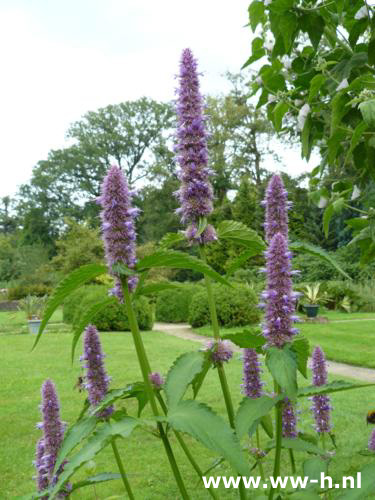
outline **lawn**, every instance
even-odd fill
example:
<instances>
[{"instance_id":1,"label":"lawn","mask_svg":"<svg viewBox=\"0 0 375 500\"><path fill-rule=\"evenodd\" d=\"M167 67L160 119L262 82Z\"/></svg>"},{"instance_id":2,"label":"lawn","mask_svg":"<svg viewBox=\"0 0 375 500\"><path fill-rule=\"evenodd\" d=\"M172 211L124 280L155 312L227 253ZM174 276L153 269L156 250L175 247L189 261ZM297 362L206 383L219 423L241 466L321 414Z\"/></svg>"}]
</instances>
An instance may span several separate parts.
<instances>
[{"instance_id":1,"label":"lawn","mask_svg":"<svg viewBox=\"0 0 375 500\"><path fill-rule=\"evenodd\" d=\"M19 334L28 333L28 329L27 320L24 311L11 311L9 312L0 312L0 334ZM62 308L58 308L53 314L49 324L46 330L53 331L59 330L60 331L66 330L70 327L62 323Z\"/></svg>"},{"instance_id":2,"label":"lawn","mask_svg":"<svg viewBox=\"0 0 375 500\"><path fill-rule=\"evenodd\" d=\"M70 334L51 334L44 335L35 351L29 352L34 338L30 335L1 335L0 348L3 354L2 367L2 383L0 387L0 416L2 427L2 436L0 454L0 468L2 480L0 498L9 499L32 491L34 486L32 478L34 471L32 463L35 444L41 433L34 425L39 421L40 386L48 376L56 383L61 403L62 419L70 423L76 418L85 396L73 388L80 371L78 359L79 349L73 367L70 362ZM139 430L128 439L118 443L137 499L173 499L179 497L162 450L161 444L152 434ZM335 394L333 398L335 431L339 447L339 451L333 460L330 473L349 474L368 460L356 454L356 450L365 449L371 428L364 423L368 409L374 408L375 388L366 388L358 390ZM113 378L111 387L118 387L141 378L130 333L104 333L102 339L108 372ZM165 373L175 358L184 351L198 348L196 343L154 332L143 332L143 336L153 369ZM209 497L206 491L198 485L196 477L172 436L172 443L188 489L193 499L204 499ZM215 370L211 370L202 389L200 398L224 415L224 407ZM118 481L96 486L96 494L91 487L79 491L73 498L86 499L100 498L105 499L111 495L122 494L121 485ZM242 398L240 389L242 364L240 356L236 355L226 368L235 406ZM96 458L96 472L118 472L110 451L107 449ZM193 452L203 469L210 464L215 456L190 438L186 438L193 448ZM310 402L304 399L299 406L303 416L299 429L311 433L312 421L309 409ZM214 471L218 475L230 475L230 468L224 464ZM235 493L228 490L219 491L219 498L236 498ZM130 414L135 414L135 405L132 401L125 404ZM266 474L271 474L271 464L266 462ZM297 457L306 458L304 454L297 453ZM283 474L291 473L287 466ZM263 435L263 442L269 440ZM86 472L82 471L80 477Z\"/></svg>"},{"instance_id":3,"label":"lawn","mask_svg":"<svg viewBox=\"0 0 375 500\"><path fill-rule=\"evenodd\" d=\"M375 313L356 313L350 314L330 311L321 315L328 317L330 321L329 323L302 323L297 326L310 342L311 348L319 344L325 352L328 359L336 361L364 367L375 368L375 349L368 346L375 346ZM210 326L205 326L193 330L204 336L212 336L212 332ZM221 328L221 334L228 333L233 333L244 330L247 327ZM346 322L334 322L344 320Z\"/></svg>"}]
</instances>

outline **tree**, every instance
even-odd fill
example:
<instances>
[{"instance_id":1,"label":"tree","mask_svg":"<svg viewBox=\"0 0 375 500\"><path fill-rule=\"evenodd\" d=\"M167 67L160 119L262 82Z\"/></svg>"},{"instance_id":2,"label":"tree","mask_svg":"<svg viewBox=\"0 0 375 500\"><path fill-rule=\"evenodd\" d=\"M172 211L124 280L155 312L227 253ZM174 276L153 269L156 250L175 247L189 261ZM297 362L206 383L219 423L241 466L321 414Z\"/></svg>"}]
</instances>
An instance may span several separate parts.
<instances>
[{"instance_id":1,"label":"tree","mask_svg":"<svg viewBox=\"0 0 375 500\"><path fill-rule=\"evenodd\" d=\"M0 233L7 234L14 232L17 228L18 224L17 217L11 214L11 209L13 206L14 202L9 196L5 196L0 199L1 204L0 207Z\"/></svg>"}]
</instances>

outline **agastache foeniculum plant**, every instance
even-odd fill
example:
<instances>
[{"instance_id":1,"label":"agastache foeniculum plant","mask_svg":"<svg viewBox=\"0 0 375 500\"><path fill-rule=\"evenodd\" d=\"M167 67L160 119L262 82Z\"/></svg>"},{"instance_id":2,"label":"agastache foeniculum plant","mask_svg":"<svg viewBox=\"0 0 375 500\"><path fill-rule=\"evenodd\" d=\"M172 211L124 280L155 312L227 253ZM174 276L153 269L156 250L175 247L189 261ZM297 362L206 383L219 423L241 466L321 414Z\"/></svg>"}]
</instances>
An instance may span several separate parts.
<instances>
[{"instance_id":1,"label":"agastache foeniculum plant","mask_svg":"<svg viewBox=\"0 0 375 500\"><path fill-rule=\"evenodd\" d=\"M178 125L176 150L181 184L177 194L180 204L178 212L185 229L185 237L172 235L167 244L161 243L155 252L137 261L135 219L139 210L132 206L132 193L121 168L112 165L104 179L99 199L106 265L90 264L76 270L61 282L46 306L47 316L36 339L37 343L49 318L71 291L107 272L115 279L114 295L121 301L120 312L127 316L131 337L115 333L118 344L115 355L120 357L123 341L129 350L120 362L122 387L110 388L99 333L94 323L101 309L117 302L109 298L84 310L74 326L72 357L80 335L84 334L84 384L88 394L78 418L66 434L59 415L59 404L53 383L47 379L42 390L43 436L37 443L35 460L37 489L46 499L67 496L77 488L121 478L128 498L135 499L116 444L117 439L127 439L136 427L140 431L136 438L141 441L141 432L146 429L147 437L155 436L164 449L177 487L170 495L188 500L196 497L196 489L190 493L187 478L182 475L172 447L172 438L181 448L200 481L204 474L183 435L188 434L230 464L237 479L252 475L253 468L258 466L262 482L273 466L273 478L284 476L289 467L281 458L282 449L288 448L292 473L304 473L313 453L314 471L326 469L330 454L323 437L331 432L331 408L328 392L357 387L354 383L344 382L328 383L324 354L318 347L314 350L312 360L313 378L311 387L298 388L297 370L307 378L308 342L293 325L299 320L295 310L298 295L292 290L292 277L298 272L292 268L287 211L292 207L281 177L278 173L269 180L265 196L265 242L253 231L237 221L228 221L214 229L207 220L213 209L214 196L210 180L209 157L203 99L200 93L197 63L190 49L185 49L181 57L177 106ZM159 290L177 287L175 283L153 283L148 274L152 268L183 268L187 268L204 275L213 337L204 348L179 354L164 376L152 370L139 327L134 305L138 297L156 294ZM266 246L266 288L262 295L262 306L265 310L261 330L251 327L241 332L221 334L211 279L232 287L229 276L221 276L206 263L207 244L226 238L237 252L241 245L258 257ZM71 485L72 475L110 443L120 475L107 472ZM227 417L223 418L201 400L200 390L211 368L217 373L221 390L218 403L225 406ZM315 428L323 443L321 448L315 435L304 440L304 421L299 415L297 423L296 399L312 396ZM226 369L238 361L233 344L243 349L243 383L227 380ZM128 381L130 362L136 357L143 380ZM169 249L169 243L184 241L197 247L188 253ZM284 497L278 485L267 490L269 500ZM309 453L299 465L295 460L292 448ZM251 498L241 480L237 490L241 500ZM231 389L244 396L237 409L233 402ZM138 411L131 415L132 405L127 406L131 398L137 398ZM368 442L369 451L375 452L375 432ZM206 490L214 499L218 500L218 493L212 486ZM273 388L262 377L268 368ZM162 336L152 334L154 342L167 342ZM141 491L141 498L151 496L149 491ZM145 406L149 412L145 418L142 413ZM191 255L196 249L201 258ZM150 358L155 357L150 343Z\"/></svg>"}]
</instances>

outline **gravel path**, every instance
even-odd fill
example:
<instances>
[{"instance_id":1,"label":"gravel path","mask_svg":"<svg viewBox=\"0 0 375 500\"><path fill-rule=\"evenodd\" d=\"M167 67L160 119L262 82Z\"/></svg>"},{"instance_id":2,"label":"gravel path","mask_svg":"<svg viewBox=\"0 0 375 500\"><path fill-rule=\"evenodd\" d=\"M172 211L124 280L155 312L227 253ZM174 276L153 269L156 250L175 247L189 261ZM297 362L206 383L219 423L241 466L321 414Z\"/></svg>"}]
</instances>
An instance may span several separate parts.
<instances>
[{"instance_id":1,"label":"gravel path","mask_svg":"<svg viewBox=\"0 0 375 500\"><path fill-rule=\"evenodd\" d=\"M367 382L375 382L375 369L360 367L332 361L328 359L327 364L328 372L332 374L356 379ZM154 325L154 329L163 333L184 339L201 343L205 343L209 338L194 333L189 324L175 324L156 322ZM241 349L233 345L234 352L241 352Z\"/></svg>"}]
</instances>

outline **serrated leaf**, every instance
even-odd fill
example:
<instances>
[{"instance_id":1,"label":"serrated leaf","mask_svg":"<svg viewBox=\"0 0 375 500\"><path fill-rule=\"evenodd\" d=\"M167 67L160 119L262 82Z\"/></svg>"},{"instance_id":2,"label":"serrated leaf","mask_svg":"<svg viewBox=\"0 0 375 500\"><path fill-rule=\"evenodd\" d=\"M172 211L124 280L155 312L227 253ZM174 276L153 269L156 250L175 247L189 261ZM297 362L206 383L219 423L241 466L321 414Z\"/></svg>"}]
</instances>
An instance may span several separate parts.
<instances>
[{"instance_id":1,"label":"serrated leaf","mask_svg":"<svg viewBox=\"0 0 375 500\"><path fill-rule=\"evenodd\" d=\"M119 399L124 398L122 399L136 398L138 402L138 418L142 411L148 400L147 395L144 384L144 382L136 382L127 385L126 387L119 389L115 389L108 392L105 398L104 397L100 404L96 406L94 410L94 414L98 414L104 409L111 405Z\"/></svg>"},{"instance_id":2,"label":"serrated leaf","mask_svg":"<svg viewBox=\"0 0 375 500\"><path fill-rule=\"evenodd\" d=\"M375 385L375 383L355 383L339 380L337 380L330 383L320 386L310 386L299 388L297 396L300 397L308 397L317 394L327 394L335 392L339 392L354 389L356 389L373 386Z\"/></svg>"},{"instance_id":3,"label":"serrated leaf","mask_svg":"<svg viewBox=\"0 0 375 500\"><path fill-rule=\"evenodd\" d=\"M116 262L116 263L112 265L112 272L119 276L133 276L137 274L135 270L128 267L124 264L121 262Z\"/></svg>"},{"instance_id":4,"label":"serrated leaf","mask_svg":"<svg viewBox=\"0 0 375 500\"><path fill-rule=\"evenodd\" d=\"M275 108L273 110L273 123L276 130L276 131L280 131L281 129L282 123L282 119L289 109L289 107L288 103L284 101L280 101L280 102L276 104Z\"/></svg>"},{"instance_id":5,"label":"serrated leaf","mask_svg":"<svg viewBox=\"0 0 375 500\"><path fill-rule=\"evenodd\" d=\"M334 258L331 257L328 252L321 248L310 243L297 241L290 243L289 247L291 251L296 252L300 252L309 254L314 256L323 260L331 265L347 279L351 280L351 278L339 265Z\"/></svg>"},{"instance_id":6,"label":"serrated leaf","mask_svg":"<svg viewBox=\"0 0 375 500\"><path fill-rule=\"evenodd\" d=\"M159 247L166 249L171 247L186 240L185 235L182 233L166 233L162 238L159 243Z\"/></svg>"},{"instance_id":7,"label":"serrated leaf","mask_svg":"<svg viewBox=\"0 0 375 500\"><path fill-rule=\"evenodd\" d=\"M313 77L310 83L308 102L311 103L312 101L317 95L318 94L320 89L325 82L326 78L323 74L319 73Z\"/></svg>"},{"instance_id":8,"label":"serrated leaf","mask_svg":"<svg viewBox=\"0 0 375 500\"><path fill-rule=\"evenodd\" d=\"M75 349L79 339L82 333L86 327L95 317L100 311L109 306L118 302L118 299L114 297L108 297L101 301L90 306L88 310L84 310L77 323L74 328L72 342L71 354L72 364L74 360Z\"/></svg>"},{"instance_id":9,"label":"serrated leaf","mask_svg":"<svg viewBox=\"0 0 375 500\"><path fill-rule=\"evenodd\" d=\"M205 359L204 353L200 351L196 351L183 354L177 358L168 372L164 388L167 399L167 406L171 409L179 403L184 395L189 385L193 380L194 378L202 369Z\"/></svg>"},{"instance_id":10,"label":"serrated leaf","mask_svg":"<svg viewBox=\"0 0 375 500\"><path fill-rule=\"evenodd\" d=\"M238 440L233 431L221 416L217 415L210 407L192 400L185 400L176 406L168 413L167 420L171 427L178 431L189 434L208 448L222 455L232 466L237 473L243 475L248 475L249 469L243 454Z\"/></svg>"},{"instance_id":11,"label":"serrated leaf","mask_svg":"<svg viewBox=\"0 0 375 500\"><path fill-rule=\"evenodd\" d=\"M334 208L332 204L329 204L325 209L323 215L323 227L324 233L326 238L328 238L329 231L329 227L330 221L334 213Z\"/></svg>"},{"instance_id":12,"label":"serrated leaf","mask_svg":"<svg viewBox=\"0 0 375 500\"><path fill-rule=\"evenodd\" d=\"M359 471L361 479L361 488L347 489L339 498L339 500L361 500L368 497L371 493L373 495L375 491L375 483L374 479L375 475L375 463L371 463L366 465Z\"/></svg>"},{"instance_id":13,"label":"serrated leaf","mask_svg":"<svg viewBox=\"0 0 375 500\"><path fill-rule=\"evenodd\" d=\"M217 229L217 234L219 239L226 239L243 246L250 250L254 250L257 254L261 253L265 249L265 245L263 241L258 235L255 231L249 228L244 224L240 222L232 220L227 220L220 223ZM256 256L256 253L252 254Z\"/></svg>"},{"instance_id":14,"label":"serrated leaf","mask_svg":"<svg viewBox=\"0 0 375 500\"><path fill-rule=\"evenodd\" d=\"M250 25L253 32L254 32L258 24L263 22L266 19L265 12L263 1L258 0L254 0L250 5L248 9Z\"/></svg>"},{"instance_id":15,"label":"serrated leaf","mask_svg":"<svg viewBox=\"0 0 375 500\"><path fill-rule=\"evenodd\" d=\"M227 275L231 275L232 274L238 269L250 258L255 255L258 255L259 253L258 249L253 248L255 249L246 250L239 255L236 259L232 260L226 269Z\"/></svg>"},{"instance_id":16,"label":"serrated leaf","mask_svg":"<svg viewBox=\"0 0 375 500\"><path fill-rule=\"evenodd\" d=\"M260 420L260 423L262 427L268 436L272 439L274 434L273 429L273 425L271 416L268 414L263 416L262 416Z\"/></svg>"},{"instance_id":17,"label":"serrated leaf","mask_svg":"<svg viewBox=\"0 0 375 500\"><path fill-rule=\"evenodd\" d=\"M351 138L350 147L347 154L345 159L345 163L347 163L353 151L357 146L361 140L363 136L363 133L367 130L368 126L364 121L361 121L356 127L354 130Z\"/></svg>"},{"instance_id":18,"label":"serrated leaf","mask_svg":"<svg viewBox=\"0 0 375 500\"><path fill-rule=\"evenodd\" d=\"M296 34L298 23L297 17L293 11L288 9L288 10L283 12L283 13L279 18L279 30L282 35L285 49L285 52L289 53L292 44Z\"/></svg>"},{"instance_id":19,"label":"serrated leaf","mask_svg":"<svg viewBox=\"0 0 375 500\"><path fill-rule=\"evenodd\" d=\"M366 124L370 127L375 127L375 99L370 99L359 104L359 108Z\"/></svg>"},{"instance_id":20,"label":"serrated leaf","mask_svg":"<svg viewBox=\"0 0 375 500\"><path fill-rule=\"evenodd\" d=\"M257 37L253 39L252 44L252 54L244 64L241 69L243 69L249 65L253 62L259 59L264 56L266 52L264 48L264 43L262 38Z\"/></svg>"},{"instance_id":21,"label":"serrated leaf","mask_svg":"<svg viewBox=\"0 0 375 500\"><path fill-rule=\"evenodd\" d=\"M121 422L108 422L104 424L99 428L96 431L83 447L79 451L77 454L70 458L68 463L65 465L64 470L60 475L57 482L52 491L49 498L51 500L55 498L61 488L80 467L90 460L107 445L108 445L112 438L119 437L129 437L134 428L140 425L140 421L130 417L125 417Z\"/></svg>"},{"instance_id":22,"label":"serrated leaf","mask_svg":"<svg viewBox=\"0 0 375 500\"><path fill-rule=\"evenodd\" d=\"M291 449L297 451L302 451L318 455L325 456L326 451L311 443L297 438L283 438L281 444L282 448ZM272 441L266 445L265 450L269 450L275 447L275 441Z\"/></svg>"},{"instance_id":23,"label":"serrated leaf","mask_svg":"<svg viewBox=\"0 0 375 500\"><path fill-rule=\"evenodd\" d=\"M244 331L231 334L226 334L222 336L222 338L230 341L236 345L241 348L253 348L259 350L266 343L266 339L262 335L258 334L253 331L249 330L244 330Z\"/></svg>"},{"instance_id":24,"label":"serrated leaf","mask_svg":"<svg viewBox=\"0 0 375 500\"><path fill-rule=\"evenodd\" d=\"M174 290L183 288L181 287L183 286L179 283L165 282L162 282L158 283L152 283L142 286L139 290L137 294L138 295L152 295L161 291L174 289Z\"/></svg>"},{"instance_id":25,"label":"serrated leaf","mask_svg":"<svg viewBox=\"0 0 375 500\"><path fill-rule=\"evenodd\" d=\"M273 377L279 385L285 392L289 399L293 401L297 395L297 366L296 355L288 346L284 346L284 349L272 347L267 350L266 359L266 364Z\"/></svg>"},{"instance_id":26,"label":"serrated leaf","mask_svg":"<svg viewBox=\"0 0 375 500\"><path fill-rule=\"evenodd\" d=\"M273 407L284 398L280 395L276 397L262 396L256 399L246 398L243 399L240 404L235 419L235 425L239 439L246 435L246 434L255 421L268 414Z\"/></svg>"},{"instance_id":27,"label":"serrated leaf","mask_svg":"<svg viewBox=\"0 0 375 500\"><path fill-rule=\"evenodd\" d=\"M210 351L205 351L203 352L204 356L204 360L201 371L195 375L195 376L192 381L193 395L194 399L196 398L198 393L207 374L209 370L213 364L212 358L210 354Z\"/></svg>"},{"instance_id":28,"label":"serrated leaf","mask_svg":"<svg viewBox=\"0 0 375 500\"><path fill-rule=\"evenodd\" d=\"M141 259L136 266L139 271L146 269L165 267L170 268L187 269L191 269L206 275L219 282L228 286L231 286L228 281L213 269L209 265L195 257L192 256L186 253L175 250L159 250L152 254Z\"/></svg>"},{"instance_id":29,"label":"serrated leaf","mask_svg":"<svg viewBox=\"0 0 375 500\"><path fill-rule=\"evenodd\" d=\"M66 297L75 290L88 281L98 276L107 272L107 266L96 264L87 264L89 265L82 266L78 269L72 272L59 283L48 300L45 309L40 327L32 348L32 351L36 346L49 320L54 312L63 302Z\"/></svg>"},{"instance_id":30,"label":"serrated leaf","mask_svg":"<svg viewBox=\"0 0 375 500\"><path fill-rule=\"evenodd\" d=\"M70 491L74 491L83 487L92 485L113 480L121 479L121 475L117 473L102 473L95 476L89 477L83 480L73 484L72 490Z\"/></svg>"},{"instance_id":31,"label":"serrated leaf","mask_svg":"<svg viewBox=\"0 0 375 500\"><path fill-rule=\"evenodd\" d=\"M296 353L297 359L297 367L300 373L307 379L307 364L309 353L309 343L305 336L299 335L294 340L291 345L291 349Z\"/></svg>"}]
</instances>

